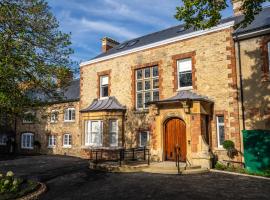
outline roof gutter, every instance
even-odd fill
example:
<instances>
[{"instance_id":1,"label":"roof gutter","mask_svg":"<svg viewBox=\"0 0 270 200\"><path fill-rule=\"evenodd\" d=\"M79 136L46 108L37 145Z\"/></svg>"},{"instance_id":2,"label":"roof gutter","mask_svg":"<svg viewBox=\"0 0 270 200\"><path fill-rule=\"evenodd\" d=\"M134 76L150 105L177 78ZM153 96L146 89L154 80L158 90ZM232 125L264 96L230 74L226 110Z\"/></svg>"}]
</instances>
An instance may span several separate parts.
<instances>
[{"instance_id":1,"label":"roof gutter","mask_svg":"<svg viewBox=\"0 0 270 200\"><path fill-rule=\"evenodd\" d=\"M186 34L171 38L156 42L146 45L132 49L117 53L99 58L94 59L89 61L83 62L80 64L80 68L81 67L92 64L107 60L112 59L117 57L126 55L144 50L160 46L176 42L187 39L199 36L226 29L231 27L234 26L235 22L233 21L231 21L226 23L218 25L212 28L204 30L201 30Z\"/></svg>"},{"instance_id":2,"label":"roof gutter","mask_svg":"<svg viewBox=\"0 0 270 200\"><path fill-rule=\"evenodd\" d=\"M244 33L246 32L240 33L235 33L233 37L234 40L238 41L252 38L257 37L261 35L264 35L270 33L270 27L265 28L260 30L256 30L258 31L252 30L251 31Z\"/></svg>"}]
</instances>

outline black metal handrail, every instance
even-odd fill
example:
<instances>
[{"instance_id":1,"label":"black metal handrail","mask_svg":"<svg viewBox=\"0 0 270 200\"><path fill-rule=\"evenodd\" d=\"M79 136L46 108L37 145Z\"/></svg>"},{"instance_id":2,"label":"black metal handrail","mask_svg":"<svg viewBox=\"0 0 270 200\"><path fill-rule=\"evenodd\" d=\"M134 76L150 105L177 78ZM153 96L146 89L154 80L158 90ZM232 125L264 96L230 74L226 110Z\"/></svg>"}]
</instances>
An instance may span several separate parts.
<instances>
[{"instance_id":1,"label":"black metal handrail","mask_svg":"<svg viewBox=\"0 0 270 200\"><path fill-rule=\"evenodd\" d=\"M176 166L178 171L178 174L181 174L180 169L180 165L181 151L179 150L181 150L179 146L177 144L175 147L175 155L176 159L175 157L176 162Z\"/></svg>"},{"instance_id":2,"label":"black metal handrail","mask_svg":"<svg viewBox=\"0 0 270 200\"><path fill-rule=\"evenodd\" d=\"M148 148L144 147L140 148L134 148L126 149L122 148L118 149L91 149L90 152L90 160L95 161L93 162L97 165L99 162L110 161L119 162L119 165L122 166L122 162L125 161L134 161L142 159L142 160L147 161L147 164L150 165L150 151Z\"/></svg>"}]
</instances>

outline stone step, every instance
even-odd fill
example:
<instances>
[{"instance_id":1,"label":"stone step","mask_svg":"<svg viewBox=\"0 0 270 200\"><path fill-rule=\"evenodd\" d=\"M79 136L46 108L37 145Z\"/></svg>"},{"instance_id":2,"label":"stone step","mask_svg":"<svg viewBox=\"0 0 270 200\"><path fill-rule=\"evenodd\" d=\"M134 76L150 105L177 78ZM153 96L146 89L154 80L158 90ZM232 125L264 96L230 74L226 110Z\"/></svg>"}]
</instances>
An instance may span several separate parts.
<instances>
[{"instance_id":1,"label":"stone step","mask_svg":"<svg viewBox=\"0 0 270 200\"><path fill-rule=\"evenodd\" d=\"M198 174L205 173L209 172L209 169L205 168L200 168L198 169L190 169L182 171L182 174L186 175L191 174Z\"/></svg>"}]
</instances>

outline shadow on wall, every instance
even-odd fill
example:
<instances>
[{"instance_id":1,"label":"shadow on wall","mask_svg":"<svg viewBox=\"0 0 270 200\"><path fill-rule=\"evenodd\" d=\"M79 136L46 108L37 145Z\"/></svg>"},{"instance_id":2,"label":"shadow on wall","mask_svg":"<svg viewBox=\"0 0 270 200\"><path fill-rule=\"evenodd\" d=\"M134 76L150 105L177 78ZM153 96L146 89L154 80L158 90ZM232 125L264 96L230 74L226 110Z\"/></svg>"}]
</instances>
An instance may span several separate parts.
<instances>
[{"instance_id":1,"label":"shadow on wall","mask_svg":"<svg viewBox=\"0 0 270 200\"><path fill-rule=\"evenodd\" d=\"M267 74L267 81L264 76L266 75L263 71L263 64L262 49L258 47L261 43L259 39L255 42L258 44L255 48L251 46L246 47L245 49L252 48L252 50L245 50L244 53L245 54L242 58L242 67L243 77L242 81L243 85L244 105L245 109L246 129L250 130L257 129L270 130L270 74Z\"/></svg>"}]
</instances>

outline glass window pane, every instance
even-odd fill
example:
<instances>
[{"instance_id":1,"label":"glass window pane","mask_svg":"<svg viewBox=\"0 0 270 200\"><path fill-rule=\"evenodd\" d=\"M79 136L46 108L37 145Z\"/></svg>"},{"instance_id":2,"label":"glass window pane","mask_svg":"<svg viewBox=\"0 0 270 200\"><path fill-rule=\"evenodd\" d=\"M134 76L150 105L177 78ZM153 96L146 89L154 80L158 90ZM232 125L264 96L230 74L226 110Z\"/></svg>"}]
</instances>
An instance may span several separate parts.
<instances>
[{"instance_id":1,"label":"glass window pane","mask_svg":"<svg viewBox=\"0 0 270 200\"><path fill-rule=\"evenodd\" d=\"M110 132L117 132L117 121L115 120L111 120L110 123Z\"/></svg>"},{"instance_id":2,"label":"glass window pane","mask_svg":"<svg viewBox=\"0 0 270 200\"><path fill-rule=\"evenodd\" d=\"M143 85L141 81L139 82L137 82L137 91L139 91L143 90Z\"/></svg>"},{"instance_id":3,"label":"glass window pane","mask_svg":"<svg viewBox=\"0 0 270 200\"><path fill-rule=\"evenodd\" d=\"M109 81L108 76L102 76L100 82L101 80L101 85L108 85Z\"/></svg>"},{"instance_id":4,"label":"glass window pane","mask_svg":"<svg viewBox=\"0 0 270 200\"><path fill-rule=\"evenodd\" d=\"M110 133L110 144L112 145L116 145L117 143L117 138L116 133Z\"/></svg>"},{"instance_id":5,"label":"glass window pane","mask_svg":"<svg viewBox=\"0 0 270 200\"><path fill-rule=\"evenodd\" d=\"M145 103L147 103L151 101L151 92L146 92L145 95ZM146 106L147 106L147 105L146 104Z\"/></svg>"},{"instance_id":6,"label":"glass window pane","mask_svg":"<svg viewBox=\"0 0 270 200\"><path fill-rule=\"evenodd\" d=\"M154 68L153 66L153 77L155 77L159 76L158 67L159 66L155 66Z\"/></svg>"},{"instance_id":7,"label":"glass window pane","mask_svg":"<svg viewBox=\"0 0 270 200\"><path fill-rule=\"evenodd\" d=\"M149 78L150 76L150 68L145 68L144 71L144 78Z\"/></svg>"},{"instance_id":8,"label":"glass window pane","mask_svg":"<svg viewBox=\"0 0 270 200\"><path fill-rule=\"evenodd\" d=\"M154 91L153 94L153 101L158 101L159 99L159 91Z\"/></svg>"},{"instance_id":9,"label":"glass window pane","mask_svg":"<svg viewBox=\"0 0 270 200\"><path fill-rule=\"evenodd\" d=\"M108 95L108 86L103 86L101 89L101 97L107 97Z\"/></svg>"},{"instance_id":10,"label":"glass window pane","mask_svg":"<svg viewBox=\"0 0 270 200\"><path fill-rule=\"evenodd\" d=\"M224 127L223 125L219 125L219 144L222 145L223 145L224 139L225 141Z\"/></svg>"},{"instance_id":11,"label":"glass window pane","mask_svg":"<svg viewBox=\"0 0 270 200\"><path fill-rule=\"evenodd\" d=\"M143 82L145 83L145 90L147 90L151 89L151 83L152 82L148 81Z\"/></svg>"},{"instance_id":12,"label":"glass window pane","mask_svg":"<svg viewBox=\"0 0 270 200\"><path fill-rule=\"evenodd\" d=\"M224 117L222 116L218 116L218 122L220 123L224 123Z\"/></svg>"},{"instance_id":13,"label":"glass window pane","mask_svg":"<svg viewBox=\"0 0 270 200\"><path fill-rule=\"evenodd\" d=\"M180 87L185 87L192 86L192 73L191 71L189 72L183 72L179 73L179 79Z\"/></svg>"},{"instance_id":14,"label":"glass window pane","mask_svg":"<svg viewBox=\"0 0 270 200\"><path fill-rule=\"evenodd\" d=\"M143 108L143 101L142 97L143 99L142 93L138 93L137 96L137 107L139 108Z\"/></svg>"},{"instance_id":15,"label":"glass window pane","mask_svg":"<svg viewBox=\"0 0 270 200\"><path fill-rule=\"evenodd\" d=\"M100 132L100 125L99 121L92 121L92 125L91 132Z\"/></svg>"},{"instance_id":16,"label":"glass window pane","mask_svg":"<svg viewBox=\"0 0 270 200\"><path fill-rule=\"evenodd\" d=\"M154 79L153 82L153 89L155 89L159 88L159 79Z\"/></svg>"},{"instance_id":17,"label":"glass window pane","mask_svg":"<svg viewBox=\"0 0 270 200\"><path fill-rule=\"evenodd\" d=\"M137 79L142 79L142 70L138 70L136 71L137 77Z\"/></svg>"},{"instance_id":18,"label":"glass window pane","mask_svg":"<svg viewBox=\"0 0 270 200\"><path fill-rule=\"evenodd\" d=\"M141 132L140 135L140 146L147 146L148 140L148 133L146 132Z\"/></svg>"},{"instance_id":19,"label":"glass window pane","mask_svg":"<svg viewBox=\"0 0 270 200\"><path fill-rule=\"evenodd\" d=\"M189 59L183 59L178 61L178 71L181 72L191 71L192 69L192 62L191 58L187 58Z\"/></svg>"}]
</instances>

